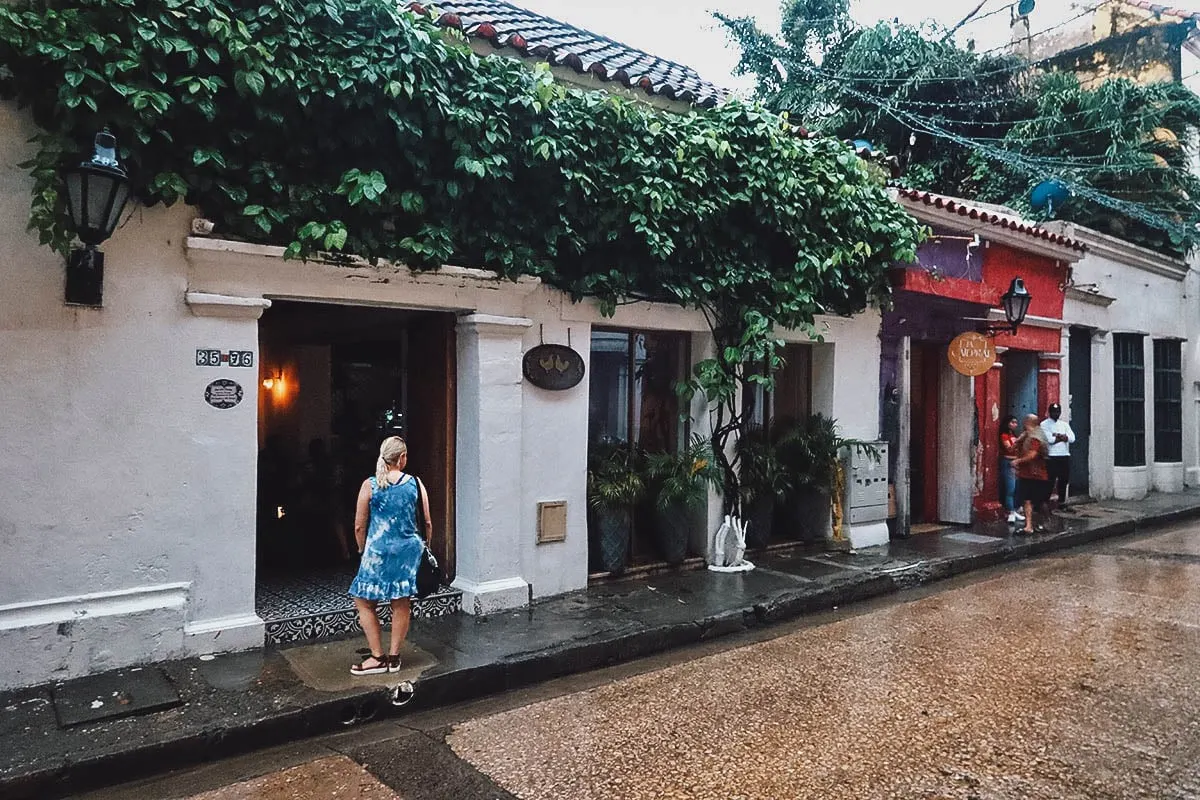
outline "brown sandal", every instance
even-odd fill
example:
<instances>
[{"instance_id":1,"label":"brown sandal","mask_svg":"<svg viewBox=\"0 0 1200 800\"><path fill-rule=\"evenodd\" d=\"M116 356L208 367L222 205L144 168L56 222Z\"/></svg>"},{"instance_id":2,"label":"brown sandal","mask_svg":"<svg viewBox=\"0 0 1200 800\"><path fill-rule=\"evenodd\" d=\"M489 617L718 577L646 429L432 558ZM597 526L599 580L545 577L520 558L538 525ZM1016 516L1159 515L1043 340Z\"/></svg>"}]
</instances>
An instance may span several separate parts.
<instances>
[{"instance_id":1,"label":"brown sandal","mask_svg":"<svg viewBox=\"0 0 1200 800\"><path fill-rule=\"evenodd\" d=\"M390 654L387 656L388 670L390 672L395 672L399 671L401 664L401 659L399 654Z\"/></svg>"}]
</instances>

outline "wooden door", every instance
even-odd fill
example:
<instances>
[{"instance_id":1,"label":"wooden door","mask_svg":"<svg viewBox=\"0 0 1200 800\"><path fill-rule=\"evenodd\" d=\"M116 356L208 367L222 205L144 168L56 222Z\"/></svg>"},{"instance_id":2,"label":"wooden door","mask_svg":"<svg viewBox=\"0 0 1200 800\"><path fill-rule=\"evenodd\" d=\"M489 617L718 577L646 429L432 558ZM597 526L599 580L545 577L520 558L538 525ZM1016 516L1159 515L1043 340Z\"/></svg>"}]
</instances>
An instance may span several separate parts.
<instances>
[{"instance_id":1,"label":"wooden door","mask_svg":"<svg viewBox=\"0 0 1200 800\"><path fill-rule=\"evenodd\" d=\"M939 403L941 347L922 343L913 345L911 364L910 485L911 519L913 523L937 522L938 513L938 407Z\"/></svg>"},{"instance_id":2,"label":"wooden door","mask_svg":"<svg viewBox=\"0 0 1200 800\"><path fill-rule=\"evenodd\" d=\"M455 466L456 418L456 352L454 315L429 313L415 317L409 328L407 370L408 401L407 438L410 453L409 470L421 478L429 495L430 517L434 527L433 550L450 582L455 575Z\"/></svg>"}]
</instances>

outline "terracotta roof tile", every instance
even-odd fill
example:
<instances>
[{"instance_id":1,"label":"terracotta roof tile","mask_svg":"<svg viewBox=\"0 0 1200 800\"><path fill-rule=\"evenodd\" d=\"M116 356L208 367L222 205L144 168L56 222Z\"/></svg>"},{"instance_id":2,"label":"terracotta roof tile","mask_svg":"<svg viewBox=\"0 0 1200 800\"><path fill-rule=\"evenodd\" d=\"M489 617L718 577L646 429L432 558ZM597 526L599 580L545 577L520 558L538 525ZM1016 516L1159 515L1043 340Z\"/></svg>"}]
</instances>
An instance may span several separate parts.
<instances>
[{"instance_id":1,"label":"terracotta roof tile","mask_svg":"<svg viewBox=\"0 0 1200 800\"><path fill-rule=\"evenodd\" d=\"M1016 217L973 205L958 199L920 190L900 188L899 193L902 198L927 205L945 212L1020 233L1080 252L1086 252L1086 245L1082 242L1067 236L1054 233L1033 223Z\"/></svg>"},{"instance_id":2,"label":"terracotta roof tile","mask_svg":"<svg viewBox=\"0 0 1200 800\"><path fill-rule=\"evenodd\" d=\"M1150 12L1156 15L1165 15L1177 17L1181 19L1188 19L1200 21L1200 11L1186 9L1162 5L1144 0L1123 0L1127 4Z\"/></svg>"},{"instance_id":3,"label":"terracotta roof tile","mask_svg":"<svg viewBox=\"0 0 1200 800\"><path fill-rule=\"evenodd\" d=\"M464 0L460 2L409 3L409 8L420 13L428 13L435 7L439 15L437 24L462 30L468 35L487 40L497 47L510 46L557 66L566 66L581 74L592 73L603 80L616 81L628 87L639 87L649 93L708 107L716 105L728 96L728 91L702 79L692 68L662 59L622 44L611 39L529 11L501 0Z\"/></svg>"}]
</instances>

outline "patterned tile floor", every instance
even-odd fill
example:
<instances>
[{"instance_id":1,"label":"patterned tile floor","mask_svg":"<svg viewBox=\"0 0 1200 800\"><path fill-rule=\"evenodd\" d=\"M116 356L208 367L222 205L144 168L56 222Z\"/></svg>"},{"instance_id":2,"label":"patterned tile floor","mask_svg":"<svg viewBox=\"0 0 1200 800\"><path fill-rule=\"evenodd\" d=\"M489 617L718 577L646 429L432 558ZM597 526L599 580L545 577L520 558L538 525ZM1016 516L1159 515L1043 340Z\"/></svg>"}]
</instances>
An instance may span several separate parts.
<instances>
[{"instance_id":1,"label":"patterned tile floor","mask_svg":"<svg viewBox=\"0 0 1200 800\"><path fill-rule=\"evenodd\" d=\"M266 624L266 639L268 643L281 644L344 634L358 630L357 614L346 590L356 573L353 564L320 569L300 569L260 577L256 592L256 611ZM441 591L414 604L414 617L429 618L458 613L461 609L461 593L445 586ZM380 616L385 625L390 621L390 608L381 605Z\"/></svg>"}]
</instances>

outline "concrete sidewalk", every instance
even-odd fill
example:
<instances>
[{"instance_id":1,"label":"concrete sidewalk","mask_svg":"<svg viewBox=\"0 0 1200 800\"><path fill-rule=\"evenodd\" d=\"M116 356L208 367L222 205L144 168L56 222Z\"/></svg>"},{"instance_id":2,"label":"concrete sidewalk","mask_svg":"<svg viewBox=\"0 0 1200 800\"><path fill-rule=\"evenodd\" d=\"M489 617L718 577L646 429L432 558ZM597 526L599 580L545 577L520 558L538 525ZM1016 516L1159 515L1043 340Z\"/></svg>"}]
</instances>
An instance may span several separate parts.
<instances>
[{"instance_id":1,"label":"concrete sidewalk","mask_svg":"<svg viewBox=\"0 0 1200 800\"><path fill-rule=\"evenodd\" d=\"M477 618L462 616L415 622L401 674L353 679L346 672L362 639L355 638L204 659L178 661L0 695L0 797L46 798L328 732L385 715L444 705L622 661L924 584L974 570L1200 515L1200 490L1176 495L1154 495L1139 503L1097 502L1061 518L1053 531L1033 537L1011 537L1003 524L919 536L853 554L799 549L758 556L754 572L731 575L698 570L599 584L584 591L540 602L529 609ZM97 712L87 698L111 695L113 705L156 701L159 709L138 715L85 721ZM390 691L400 680L411 680L417 689L407 706L393 707Z\"/></svg>"}]
</instances>

